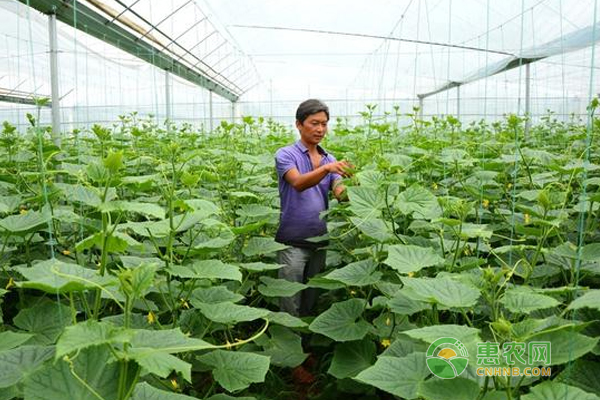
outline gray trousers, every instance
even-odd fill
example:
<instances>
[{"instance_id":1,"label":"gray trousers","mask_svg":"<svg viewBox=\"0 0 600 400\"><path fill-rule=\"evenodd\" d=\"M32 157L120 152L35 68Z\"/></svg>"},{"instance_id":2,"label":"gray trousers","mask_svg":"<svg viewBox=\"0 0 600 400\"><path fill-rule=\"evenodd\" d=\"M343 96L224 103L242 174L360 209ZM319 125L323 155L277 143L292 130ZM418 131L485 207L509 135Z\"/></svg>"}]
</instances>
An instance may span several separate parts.
<instances>
[{"instance_id":1,"label":"gray trousers","mask_svg":"<svg viewBox=\"0 0 600 400\"><path fill-rule=\"evenodd\" d=\"M292 246L278 252L277 257L278 263L284 265L279 271L278 275L280 279L284 279L295 282L306 283L308 279L315 275L324 269L326 261L326 250L322 249L311 249L295 247ZM318 297L318 289L312 288L308 288L290 297L282 297L280 300L280 310L295 316L303 316L310 315Z\"/></svg>"}]
</instances>

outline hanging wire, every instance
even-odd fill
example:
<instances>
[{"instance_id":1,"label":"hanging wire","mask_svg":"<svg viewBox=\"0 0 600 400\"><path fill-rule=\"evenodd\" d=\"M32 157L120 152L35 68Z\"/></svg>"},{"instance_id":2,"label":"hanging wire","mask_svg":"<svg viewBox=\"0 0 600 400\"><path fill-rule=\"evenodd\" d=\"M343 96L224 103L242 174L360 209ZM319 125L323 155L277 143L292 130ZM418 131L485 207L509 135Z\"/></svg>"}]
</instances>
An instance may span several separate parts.
<instances>
[{"instance_id":1,"label":"hanging wire","mask_svg":"<svg viewBox=\"0 0 600 400\"><path fill-rule=\"evenodd\" d=\"M449 9L448 14L448 42L451 43L452 41L452 0L449 0L448 5ZM446 71L447 69L446 81L450 83L450 75L451 53L451 48L448 48L447 64ZM446 115L450 114L449 113L449 105L450 97L449 99L450 94L447 89L446 93ZM445 169L444 171L444 177L445 175Z\"/></svg>"},{"instance_id":2,"label":"hanging wire","mask_svg":"<svg viewBox=\"0 0 600 400\"><path fill-rule=\"evenodd\" d=\"M580 197L580 202L581 206L578 224L578 229L577 258L575 264L575 274L573 286L575 289L573 296L577 293L579 286L582 252L585 240L585 230L586 210L585 203L587 200L587 167L590 163L591 151L593 132L593 111L592 107L587 107L586 142L584 167L582 173L582 191ZM598 0L594 0L593 23L593 29L592 31L593 39L591 50L591 64L588 91L588 104L590 104L594 96L594 74L596 42L595 40L597 36L596 25L597 18ZM569 335L569 359L567 371L567 382L570 377L573 362L574 340L573 335ZM572 310L572 323L576 323L576 317L577 309ZM565 397L568 394L568 388Z\"/></svg>"},{"instance_id":3,"label":"hanging wire","mask_svg":"<svg viewBox=\"0 0 600 400\"><path fill-rule=\"evenodd\" d=\"M560 35L561 39L560 43L561 49L561 63L562 61L561 70L561 76L563 103L563 120L565 120L568 115L568 108L567 104L568 104L566 91L565 76L565 56L563 34L563 22L562 15L563 9L562 4L562 0L559 0L559 10L561 18L559 18L560 22Z\"/></svg>"},{"instance_id":4,"label":"hanging wire","mask_svg":"<svg viewBox=\"0 0 600 400\"><path fill-rule=\"evenodd\" d=\"M519 137L519 131L517 126L514 133L515 135L514 163L511 200L511 220L510 243L510 249L508 255L508 264L512 267L513 253L513 247L515 228L516 189L517 185L520 164L519 163L519 148L520 144ZM522 62L523 58L519 56L518 101L517 115L521 116L521 104L522 82L522 68L523 64ZM522 7L521 18L520 46L519 55L521 55L523 49L524 33L525 0L521 0Z\"/></svg>"},{"instance_id":5,"label":"hanging wire","mask_svg":"<svg viewBox=\"0 0 600 400\"><path fill-rule=\"evenodd\" d=\"M477 214L476 223L481 224L481 217L484 212L484 208L483 204L484 198L484 185L480 184L479 201L479 210ZM490 0L487 0L486 15L486 37L485 44L486 50L489 46L490 31L489 27L490 21ZM483 105L484 109L483 111L484 119L487 120L488 87L488 83L489 77L484 80L484 96ZM485 171L486 165L483 141L479 141L480 159L482 161L481 169ZM480 250L481 238L477 237L476 253L476 257L479 258ZM489 61L487 51L485 56L486 76L488 75Z\"/></svg>"},{"instance_id":6,"label":"hanging wire","mask_svg":"<svg viewBox=\"0 0 600 400\"><path fill-rule=\"evenodd\" d=\"M418 58L418 52L419 46L418 42L415 46L414 70L413 79L413 93L417 93L417 80ZM422 2L418 2L417 13L417 41L420 40L420 31L421 11L421 6Z\"/></svg>"},{"instance_id":7,"label":"hanging wire","mask_svg":"<svg viewBox=\"0 0 600 400\"><path fill-rule=\"evenodd\" d=\"M48 224L48 240L47 244L49 245L51 259L55 258L53 223L53 215L52 208L49 203L44 161L43 158L43 131L40 127L41 111L40 106L37 106L38 110L36 124L34 130L38 143L39 170L41 181L41 185L44 202L42 210L46 209L50 211L51 217L50 221ZM34 85L33 95L37 99L37 90L35 60L33 45L32 20L31 20L29 0L27 0L27 5L28 29L30 49L30 55L32 74Z\"/></svg>"},{"instance_id":8,"label":"hanging wire","mask_svg":"<svg viewBox=\"0 0 600 400\"><path fill-rule=\"evenodd\" d=\"M429 9L428 5L427 0L425 0L426 20L427 24L428 38L431 43L432 40L431 29L429 17ZM435 67L435 61L433 51L433 46L429 46L433 76L433 81L436 86L437 86L436 72ZM439 113L438 103L436 100L436 113Z\"/></svg>"},{"instance_id":9,"label":"hanging wire","mask_svg":"<svg viewBox=\"0 0 600 400\"><path fill-rule=\"evenodd\" d=\"M74 2L73 7L73 12L74 42L73 46L74 48L74 68L75 90L75 100L77 105L79 101L79 83L78 78L79 72L78 61L79 55L77 50L78 48L78 21L77 19L78 15L77 10L78 2ZM84 218L83 205L81 202L78 207L79 211L79 225L78 230L80 242L84 239ZM75 142L77 162L78 166L81 168L82 164L81 159L81 142L78 134L74 136ZM75 128L78 129L80 125L79 114L80 107L76 107L74 110L74 116ZM77 260L79 259L79 252L75 252ZM87 98L86 100L86 110L88 107ZM86 68L87 66L87 51L86 54Z\"/></svg>"}]
</instances>

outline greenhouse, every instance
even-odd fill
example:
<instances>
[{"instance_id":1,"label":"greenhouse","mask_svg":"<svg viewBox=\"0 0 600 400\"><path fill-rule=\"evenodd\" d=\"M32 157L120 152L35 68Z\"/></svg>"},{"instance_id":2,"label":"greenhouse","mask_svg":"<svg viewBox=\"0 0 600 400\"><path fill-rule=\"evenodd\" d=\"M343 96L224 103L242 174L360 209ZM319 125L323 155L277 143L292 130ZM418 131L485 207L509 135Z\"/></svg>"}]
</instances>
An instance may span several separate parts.
<instances>
[{"instance_id":1,"label":"greenhouse","mask_svg":"<svg viewBox=\"0 0 600 400\"><path fill-rule=\"evenodd\" d=\"M0 391L0 400L234 400L380 400L600 400L600 87L598 83L600 27L599 0L329 0L325 1L257 0L0 0Z\"/></svg>"}]
</instances>

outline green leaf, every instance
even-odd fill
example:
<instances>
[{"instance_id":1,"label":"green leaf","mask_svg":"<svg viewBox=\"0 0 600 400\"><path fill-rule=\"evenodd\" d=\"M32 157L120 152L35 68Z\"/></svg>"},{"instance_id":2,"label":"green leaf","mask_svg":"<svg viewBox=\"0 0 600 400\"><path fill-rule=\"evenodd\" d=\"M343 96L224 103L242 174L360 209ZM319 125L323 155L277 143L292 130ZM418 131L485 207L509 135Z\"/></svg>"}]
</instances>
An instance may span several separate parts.
<instances>
[{"instance_id":1,"label":"green leaf","mask_svg":"<svg viewBox=\"0 0 600 400\"><path fill-rule=\"evenodd\" d=\"M248 396L240 397L234 397L224 394L220 393L222 394L218 394L214 395L207 399L208 400L256 400L256 398L254 397L246 397Z\"/></svg>"},{"instance_id":2,"label":"green leaf","mask_svg":"<svg viewBox=\"0 0 600 400\"><path fill-rule=\"evenodd\" d=\"M132 395L131 400L197 400L197 398L158 389L152 386L146 382L143 382L136 385Z\"/></svg>"},{"instance_id":3,"label":"green leaf","mask_svg":"<svg viewBox=\"0 0 600 400\"><path fill-rule=\"evenodd\" d=\"M189 199L182 202L196 213L202 216L202 219L206 218L213 215L218 215L220 212L220 208L214 203L210 201L202 199Z\"/></svg>"},{"instance_id":4,"label":"green leaf","mask_svg":"<svg viewBox=\"0 0 600 400\"><path fill-rule=\"evenodd\" d=\"M65 293L96 288L99 286L116 283L116 278L108 276L100 277L96 271L85 268L75 264L66 263L55 259L50 259L36 264L30 268L24 267L18 267L16 270L28 280L16 283L19 287L36 289L51 293Z\"/></svg>"},{"instance_id":5,"label":"green leaf","mask_svg":"<svg viewBox=\"0 0 600 400\"><path fill-rule=\"evenodd\" d=\"M380 281L383 274L377 270L378 263L371 259L367 259L349 264L342 268L333 271L325 276L326 279L335 280L343 283L349 286L363 286L375 284Z\"/></svg>"},{"instance_id":6,"label":"green leaf","mask_svg":"<svg viewBox=\"0 0 600 400\"><path fill-rule=\"evenodd\" d=\"M478 398L480 391L479 384L469 379L461 377L457 377L453 379L432 379L423 382L419 385L418 394L428 400L447 400L450 393L451 393L452 398L463 400L475 400Z\"/></svg>"},{"instance_id":7,"label":"green leaf","mask_svg":"<svg viewBox=\"0 0 600 400\"><path fill-rule=\"evenodd\" d=\"M337 281L330 280L325 278L321 276L317 276L309 279L307 285L312 288L315 288L327 290L334 290L341 289L345 287L345 285Z\"/></svg>"},{"instance_id":8,"label":"green leaf","mask_svg":"<svg viewBox=\"0 0 600 400\"><path fill-rule=\"evenodd\" d=\"M392 312L403 315L411 315L421 311L430 309L431 305L425 301L415 300L411 297L412 292L409 292L405 290L399 290L388 302L388 306Z\"/></svg>"},{"instance_id":9,"label":"green leaf","mask_svg":"<svg viewBox=\"0 0 600 400\"><path fill-rule=\"evenodd\" d=\"M584 261L596 261L596 262L600 261L600 243L590 243L592 244L585 245L581 250L581 259Z\"/></svg>"},{"instance_id":10,"label":"green leaf","mask_svg":"<svg viewBox=\"0 0 600 400\"><path fill-rule=\"evenodd\" d=\"M26 308L20 311L15 317L13 321L17 327L35 335L30 344L50 345L54 343L65 327L71 324L71 311L69 307L65 305L50 301L44 301L34 307Z\"/></svg>"},{"instance_id":11,"label":"green leaf","mask_svg":"<svg viewBox=\"0 0 600 400\"><path fill-rule=\"evenodd\" d=\"M26 214L12 215L0 220L0 229L12 234L22 235L39 229L46 225L51 219L51 214L45 211L41 212L35 211L28 211Z\"/></svg>"},{"instance_id":12,"label":"green leaf","mask_svg":"<svg viewBox=\"0 0 600 400\"><path fill-rule=\"evenodd\" d=\"M390 229L383 220L373 217L364 220L360 218L356 217L351 217L350 220L362 233L378 242L383 243L394 239L395 238Z\"/></svg>"},{"instance_id":13,"label":"green leaf","mask_svg":"<svg viewBox=\"0 0 600 400\"><path fill-rule=\"evenodd\" d=\"M170 268L171 273L175 276L184 278L203 279L217 279L241 281L242 279L242 275L238 267L230 264L226 264L219 260L202 260L194 262L192 265L179 266L181 265L175 265Z\"/></svg>"},{"instance_id":14,"label":"green leaf","mask_svg":"<svg viewBox=\"0 0 600 400\"><path fill-rule=\"evenodd\" d=\"M79 184L55 183L55 186L59 188L63 192L64 198L71 202L76 202L87 205L92 207L96 207L100 206L102 202L99 191L98 189L91 187L85 187Z\"/></svg>"},{"instance_id":15,"label":"green leaf","mask_svg":"<svg viewBox=\"0 0 600 400\"><path fill-rule=\"evenodd\" d=\"M574 386L570 386L566 384L552 381L546 381L531 388L530 393L521 397L522 400L599 400L600 398L596 394L588 393Z\"/></svg>"},{"instance_id":16,"label":"green leaf","mask_svg":"<svg viewBox=\"0 0 600 400\"><path fill-rule=\"evenodd\" d=\"M417 352L425 353L428 346L423 342L419 340L408 337L404 335L398 335L396 339L391 344L381 355L385 356L394 357L405 357L410 354Z\"/></svg>"},{"instance_id":17,"label":"green leaf","mask_svg":"<svg viewBox=\"0 0 600 400\"><path fill-rule=\"evenodd\" d=\"M332 361L328 373L338 379L342 379L355 376L362 371L370 367L376 359L376 344L371 340L363 339L365 340L354 342L340 343L336 344Z\"/></svg>"},{"instance_id":18,"label":"green leaf","mask_svg":"<svg viewBox=\"0 0 600 400\"><path fill-rule=\"evenodd\" d=\"M403 334L413 338L421 340L429 344L442 337L447 337L456 338L466 345L468 343L475 343L481 341L479 337L479 329L469 327L462 325L453 325L449 324L447 325L436 325L404 331Z\"/></svg>"},{"instance_id":19,"label":"green leaf","mask_svg":"<svg viewBox=\"0 0 600 400\"><path fill-rule=\"evenodd\" d=\"M269 314L269 310L258 308L249 307L228 302L221 302L223 303L211 304L199 304L198 307L205 316L212 321L227 324L233 324L245 321L252 321L257 319L266 317Z\"/></svg>"},{"instance_id":20,"label":"green leaf","mask_svg":"<svg viewBox=\"0 0 600 400\"><path fill-rule=\"evenodd\" d=\"M133 331L128 331L122 328L118 328L107 322L98 322L94 320L89 320L67 327L57 342L56 347L56 357L57 359L67 354L92 346L120 344L128 342L133 335Z\"/></svg>"},{"instance_id":21,"label":"green leaf","mask_svg":"<svg viewBox=\"0 0 600 400\"><path fill-rule=\"evenodd\" d=\"M412 163L413 159L409 156L401 154L391 153L387 153L383 155L385 156L384 157L390 164L390 166L395 167L401 167L404 169L408 168Z\"/></svg>"},{"instance_id":22,"label":"green leaf","mask_svg":"<svg viewBox=\"0 0 600 400\"><path fill-rule=\"evenodd\" d=\"M111 151L103 160L103 164L108 170L111 174L116 174L124 166L123 161L123 151L116 151L118 152Z\"/></svg>"},{"instance_id":23,"label":"green leaf","mask_svg":"<svg viewBox=\"0 0 600 400\"><path fill-rule=\"evenodd\" d=\"M53 357L54 351L53 347L29 346L23 346L0 352L0 388L7 388L22 381L24 377L35 371L47 360Z\"/></svg>"},{"instance_id":24,"label":"green leaf","mask_svg":"<svg viewBox=\"0 0 600 400\"><path fill-rule=\"evenodd\" d=\"M24 397L29 400L62 400L66 399L89 400L98 400L98 395L107 400L117 398L120 365L112 361L112 357L109 350L105 347L92 347L82 350L72 361L74 373L78 375L78 380L73 374L68 363L62 358L30 375L25 379L24 390ZM90 389L98 394L93 393Z\"/></svg>"},{"instance_id":25,"label":"green leaf","mask_svg":"<svg viewBox=\"0 0 600 400\"><path fill-rule=\"evenodd\" d=\"M271 264L260 262L254 262L250 263L239 263L240 268L253 272L259 272L272 270L276 270L281 268L285 265L277 264Z\"/></svg>"},{"instance_id":26,"label":"green leaf","mask_svg":"<svg viewBox=\"0 0 600 400\"><path fill-rule=\"evenodd\" d=\"M144 348L149 353L153 354L158 352L167 353L177 353L191 351L195 351L214 348L216 346L200 339L188 337L181 332L179 327L174 329L170 329L155 331L143 329L134 330L134 335L130 342L133 348L140 349ZM144 355L139 352L138 355Z\"/></svg>"},{"instance_id":27,"label":"green leaf","mask_svg":"<svg viewBox=\"0 0 600 400\"><path fill-rule=\"evenodd\" d=\"M134 269L140 266L145 265L155 265L156 267L160 267L165 263L158 258L154 257L142 257L122 255L119 257L122 263L124 268Z\"/></svg>"},{"instance_id":28,"label":"green leaf","mask_svg":"<svg viewBox=\"0 0 600 400\"><path fill-rule=\"evenodd\" d=\"M242 191L233 191L228 193L231 196L235 198L244 198L259 199L259 197L255 194L250 192Z\"/></svg>"},{"instance_id":29,"label":"green leaf","mask_svg":"<svg viewBox=\"0 0 600 400\"><path fill-rule=\"evenodd\" d=\"M307 286L304 284L297 282L293 282L283 279L276 279L265 276L261 276L259 280L263 283L258 286L258 291L263 295L269 297L288 297L293 296L300 291L305 289Z\"/></svg>"},{"instance_id":30,"label":"green leaf","mask_svg":"<svg viewBox=\"0 0 600 400\"><path fill-rule=\"evenodd\" d=\"M488 391L484 397L483 396L482 400L509 400L507 396L506 392L498 391Z\"/></svg>"},{"instance_id":31,"label":"green leaf","mask_svg":"<svg viewBox=\"0 0 600 400\"><path fill-rule=\"evenodd\" d=\"M1 200L0 201L0 214L5 214L10 212L11 210L11 208L5 203Z\"/></svg>"},{"instance_id":32,"label":"green leaf","mask_svg":"<svg viewBox=\"0 0 600 400\"><path fill-rule=\"evenodd\" d=\"M223 302L231 302L235 303L240 301L245 297L237 293L232 292L224 286L214 286L207 288L199 288L194 290L191 295L190 298L191 303L196 307L201 303L208 303L213 304Z\"/></svg>"},{"instance_id":33,"label":"green leaf","mask_svg":"<svg viewBox=\"0 0 600 400\"><path fill-rule=\"evenodd\" d=\"M530 288L520 286L520 287L508 289L505 293L503 298L500 301L507 309L514 313L521 313L528 314L536 310L549 308L558 306L560 302L549 296L537 293Z\"/></svg>"},{"instance_id":34,"label":"green leaf","mask_svg":"<svg viewBox=\"0 0 600 400\"><path fill-rule=\"evenodd\" d=\"M326 311L318 316L309 326L310 330L328 337L340 342L359 340L365 336L371 325L361 318L366 305L366 301L362 299L351 299L341 302L335 303Z\"/></svg>"},{"instance_id":35,"label":"green leaf","mask_svg":"<svg viewBox=\"0 0 600 400\"><path fill-rule=\"evenodd\" d=\"M411 245L394 245L388 247L388 258L383 262L401 273L406 274L419 271L424 268L437 265L443 263L444 260L434 249Z\"/></svg>"},{"instance_id":36,"label":"green leaf","mask_svg":"<svg viewBox=\"0 0 600 400\"><path fill-rule=\"evenodd\" d=\"M599 338L594 338L578 333L569 325L565 325L556 330L535 335L527 338L528 342L551 342L551 362L546 365L557 365L566 363L576 359L590 352L597 345Z\"/></svg>"},{"instance_id":37,"label":"green leaf","mask_svg":"<svg viewBox=\"0 0 600 400\"><path fill-rule=\"evenodd\" d=\"M571 302L567 308L568 310L572 310L579 309L586 307L595 309L600 311L600 290L589 290L584 294Z\"/></svg>"},{"instance_id":38,"label":"green leaf","mask_svg":"<svg viewBox=\"0 0 600 400\"><path fill-rule=\"evenodd\" d=\"M132 270L128 270L122 271L119 275L122 290L126 290L131 297L136 299L143 298L154 284L154 280L157 268L156 264L143 264ZM124 275L127 279L121 279Z\"/></svg>"},{"instance_id":39,"label":"green leaf","mask_svg":"<svg viewBox=\"0 0 600 400\"><path fill-rule=\"evenodd\" d=\"M281 367L295 367L301 364L306 359L307 354L303 353L302 345L300 336L294 333L289 329L279 326L271 326L269 329L270 338L265 335L262 335L254 341L265 350L259 353L260 354L270 357L270 364Z\"/></svg>"},{"instance_id":40,"label":"green leaf","mask_svg":"<svg viewBox=\"0 0 600 400\"><path fill-rule=\"evenodd\" d=\"M479 290L467 285L447 277L427 278L407 278L401 278L405 285L403 291L413 299L441 305L447 307L453 308L472 307L476 304L480 296Z\"/></svg>"},{"instance_id":41,"label":"green leaf","mask_svg":"<svg viewBox=\"0 0 600 400\"><path fill-rule=\"evenodd\" d=\"M134 213L155 218L161 220L165 218L165 212L163 208L157 204L137 202L121 201L112 201L99 205L99 210L103 212L113 212L117 211Z\"/></svg>"},{"instance_id":42,"label":"green leaf","mask_svg":"<svg viewBox=\"0 0 600 400\"><path fill-rule=\"evenodd\" d=\"M3 388L3 389L0 393L0 400L13 400L13 399L22 397L22 395L18 385L14 385L12 386L7 388Z\"/></svg>"},{"instance_id":43,"label":"green leaf","mask_svg":"<svg viewBox=\"0 0 600 400\"><path fill-rule=\"evenodd\" d=\"M121 178L121 183L128 185L135 184L140 185L157 182L159 180L160 176L159 174L151 174L149 175L148 175L125 176Z\"/></svg>"},{"instance_id":44,"label":"green leaf","mask_svg":"<svg viewBox=\"0 0 600 400\"><path fill-rule=\"evenodd\" d=\"M191 383L191 365L177 357L170 354L157 351L151 351L147 349L139 349L136 348L128 350L127 355L138 363L145 373L150 373L162 378L167 378L171 373L173 371L180 373L185 380Z\"/></svg>"},{"instance_id":45,"label":"green leaf","mask_svg":"<svg viewBox=\"0 0 600 400\"><path fill-rule=\"evenodd\" d=\"M106 251L114 253L123 253L128 247L130 242L135 246L141 246L141 244L126 234L119 232L115 232L106 238ZM81 251L93 248L94 246L98 249L102 249L104 244L103 241L103 232L98 232L82 240L75 245L76 250L81 252Z\"/></svg>"},{"instance_id":46,"label":"green leaf","mask_svg":"<svg viewBox=\"0 0 600 400\"><path fill-rule=\"evenodd\" d=\"M12 349L21 345L31 339L35 335L33 334L10 331L0 332L0 352L7 350Z\"/></svg>"},{"instance_id":47,"label":"green leaf","mask_svg":"<svg viewBox=\"0 0 600 400\"><path fill-rule=\"evenodd\" d=\"M286 249L289 246L279 243L275 242L274 238L260 237L251 237L246 246L243 248L242 252L246 257L251 257L259 255L263 255L273 253L280 250Z\"/></svg>"},{"instance_id":48,"label":"green leaf","mask_svg":"<svg viewBox=\"0 0 600 400\"><path fill-rule=\"evenodd\" d=\"M231 230L235 235L247 234L251 232L257 231L263 227L266 223L267 221L263 220L257 222L238 226L234 227L231 228Z\"/></svg>"},{"instance_id":49,"label":"green leaf","mask_svg":"<svg viewBox=\"0 0 600 400\"><path fill-rule=\"evenodd\" d=\"M277 324L291 328L303 328L308 326L308 324L300 319L285 312L270 312L267 317L267 318L271 324Z\"/></svg>"},{"instance_id":50,"label":"green leaf","mask_svg":"<svg viewBox=\"0 0 600 400\"><path fill-rule=\"evenodd\" d=\"M413 399L419 396L417 392L419 385L430 373L425 362L426 358L424 353L413 353L406 357L401 358L381 356L374 365L358 374L354 379L360 382L365 383L402 398Z\"/></svg>"},{"instance_id":51,"label":"green leaf","mask_svg":"<svg viewBox=\"0 0 600 400\"><path fill-rule=\"evenodd\" d=\"M365 220L378 216L380 211L385 205L385 200L383 195L376 188L365 186L353 186L347 188L348 195L350 200L350 210L357 216Z\"/></svg>"},{"instance_id":52,"label":"green leaf","mask_svg":"<svg viewBox=\"0 0 600 400\"><path fill-rule=\"evenodd\" d=\"M403 214L408 215L413 214L413 217L424 219L432 219L441 216L441 211L436 196L417 184L413 184L398 196L395 205Z\"/></svg>"},{"instance_id":53,"label":"green leaf","mask_svg":"<svg viewBox=\"0 0 600 400\"><path fill-rule=\"evenodd\" d=\"M246 388L252 383L257 383L264 382L265 377L269 367L269 357L251 353L240 352L234 351L216 350L197 358L203 363L213 367L212 374L216 381L224 388L230 392L241 390Z\"/></svg>"},{"instance_id":54,"label":"green leaf","mask_svg":"<svg viewBox=\"0 0 600 400\"><path fill-rule=\"evenodd\" d=\"M279 211L275 209L263 205L255 204L242 204L240 208L236 210L236 214L241 217L253 219L260 219L269 217L273 215L278 215Z\"/></svg>"},{"instance_id":55,"label":"green leaf","mask_svg":"<svg viewBox=\"0 0 600 400\"><path fill-rule=\"evenodd\" d=\"M489 229L487 224L476 224L463 222L460 234L461 239L476 238L482 238L487 239L491 238L492 234L493 234L493 230Z\"/></svg>"},{"instance_id":56,"label":"green leaf","mask_svg":"<svg viewBox=\"0 0 600 400\"><path fill-rule=\"evenodd\" d=\"M577 387L587 392L597 394L595 395L600 395L600 382L598 379L600 372L600 363L597 361L593 361L585 360L580 358L563 370L555 380L555 382L559 382Z\"/></svg>"}]
</instances>

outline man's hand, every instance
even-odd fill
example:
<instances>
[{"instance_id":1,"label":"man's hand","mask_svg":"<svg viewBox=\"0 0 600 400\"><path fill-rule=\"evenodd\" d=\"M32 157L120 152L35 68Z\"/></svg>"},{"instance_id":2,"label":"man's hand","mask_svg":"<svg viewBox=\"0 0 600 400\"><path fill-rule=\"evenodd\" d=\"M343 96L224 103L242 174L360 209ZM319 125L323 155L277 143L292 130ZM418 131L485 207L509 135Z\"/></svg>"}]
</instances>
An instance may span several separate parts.
<instances>
[{"instance_id":1,"label":"man's hand","mask_svg":"<svg viewBox=\"0 0 600 400\"><path fill-rule=\"evenodd\" d=\"M352 164L344 160L326 164L325 167L328 173L336 173L344 177L349 177L353 175L352 170L354 168Z\"/></svg>"}]
</instances>

